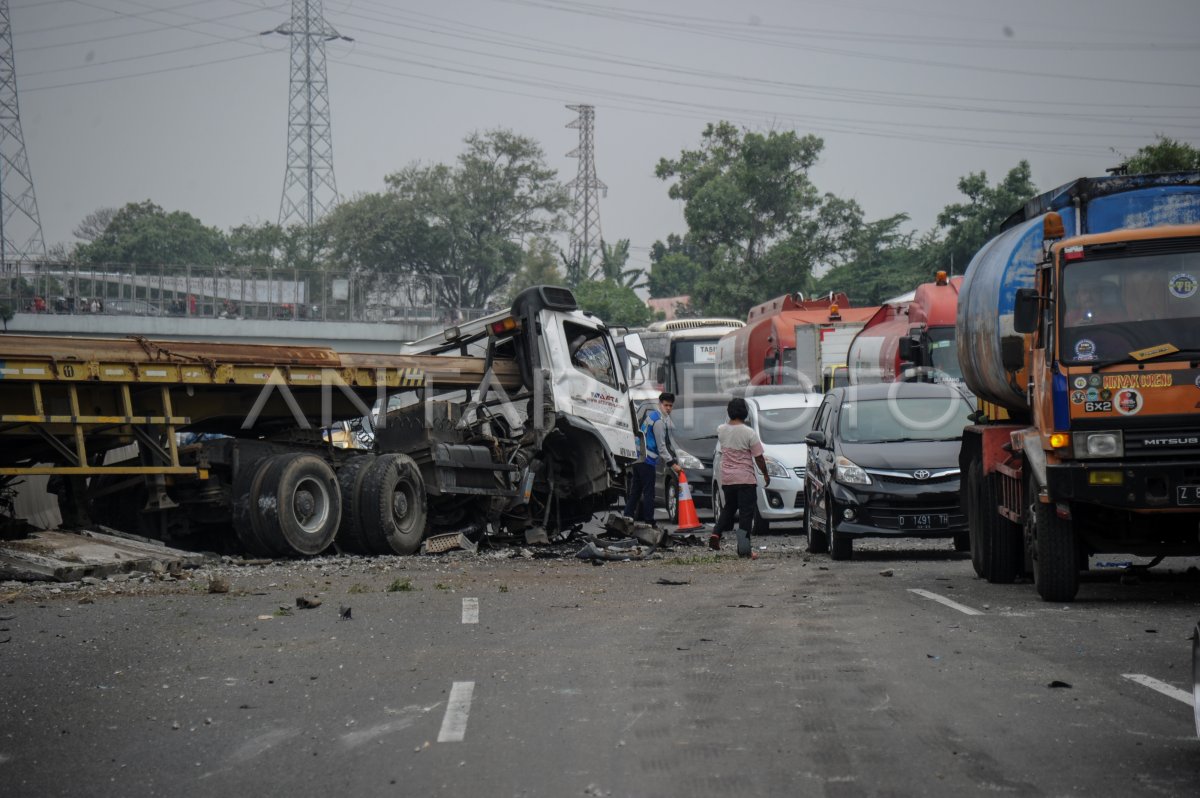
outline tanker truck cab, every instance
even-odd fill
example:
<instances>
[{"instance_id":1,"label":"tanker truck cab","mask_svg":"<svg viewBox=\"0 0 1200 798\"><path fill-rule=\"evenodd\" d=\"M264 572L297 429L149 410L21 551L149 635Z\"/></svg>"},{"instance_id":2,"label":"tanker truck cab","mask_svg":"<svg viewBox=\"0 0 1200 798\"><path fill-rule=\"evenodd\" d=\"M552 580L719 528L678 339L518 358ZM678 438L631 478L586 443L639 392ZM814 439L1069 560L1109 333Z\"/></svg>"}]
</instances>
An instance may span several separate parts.
<instances>
[{"instance_id":1,"label":"tanker truck cab","mask_svg":"<svg viewBox=\"0 0 1200 798\"><path fill-rule=\"evenodd\" d=\"M1048 258L1037 269L1035 288L1018 290L1014 310L1014 331L1031 335L1024 358L1035 428L1013 435L1036 477L1040 502L1053 509L1037 519L1084 552L1124 552L1154 556L1200 554L1197 532L1200 522L1200 225L1165 226L1062 238L1062 219L1050 212L1044 222ZM1053 577L1074 587L1066 573Z\"/></svg>"}]
</instances>

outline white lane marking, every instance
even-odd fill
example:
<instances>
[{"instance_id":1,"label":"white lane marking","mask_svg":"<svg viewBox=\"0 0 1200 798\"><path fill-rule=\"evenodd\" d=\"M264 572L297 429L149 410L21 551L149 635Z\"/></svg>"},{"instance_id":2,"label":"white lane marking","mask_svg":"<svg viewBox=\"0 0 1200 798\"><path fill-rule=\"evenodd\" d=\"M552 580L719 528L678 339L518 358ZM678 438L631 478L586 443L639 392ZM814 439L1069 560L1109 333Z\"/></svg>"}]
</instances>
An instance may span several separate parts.
<instances>
[{"instance_id":1,"label":"white lane marking","mask_svg":"<svg viewBox=\"0 0 1200 798\"><path fill-rule=\"evenodd\" d=\"M462 624L474 624L479 622L479 598L462 598Z\"/></svg>"},{"instance_id":2,"label":"white lane marking","mask_svg":"<svg viewBox=\"0 0 1200 798\"><path fill-rule=\"evenodd\" d=\"M448 700L447 705L437 742L458 742L464 739L475 682L454 682Z\"/></svg>"},{"instance_id":3,"label":"white lane marking","mask_svg":"<svg viewBox=\"0 0 1200 798\"><path fill-rule=\"evenodd\" d=\"M1137 683L1191 706L1195 707L1195 700L1192 694L1146 675L1138 674L1122 674L1123 677Z\"/></svg>"},{"instance_id":4,"label":"white lane marking","mask_svg":"<svg viewBox=\"0 0 1200 798\"><path fill-rule=\"evenodd\" d=\"M923 589L909 589L910 592L932 600L968 615L980 615L985 614L981 611L973 608L956 602L945 597Z\"/></svg>"}]
</instances>

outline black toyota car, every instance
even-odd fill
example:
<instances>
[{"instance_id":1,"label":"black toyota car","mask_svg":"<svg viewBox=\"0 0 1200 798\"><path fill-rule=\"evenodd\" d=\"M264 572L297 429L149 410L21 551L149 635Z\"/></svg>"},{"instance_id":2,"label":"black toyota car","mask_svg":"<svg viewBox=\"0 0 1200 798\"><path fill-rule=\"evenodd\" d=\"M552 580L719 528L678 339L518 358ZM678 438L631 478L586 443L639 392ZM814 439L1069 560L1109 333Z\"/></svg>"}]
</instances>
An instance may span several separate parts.
<instances>
[{"instance_id":1,"label":"black toyota car","mask_svg":"<svg viewBox=\"0 0 1200 798\"><path fill-rule=\"evenodd\" d=\"M952 537L957 551L969 550L967 521L960 502L958 456L962 432L974 410L974 401L964 389L952 384L888 383L845 387L829 391L819 408L809 435L805 489L807 508L805 527L810 552L830 551L834 560L849 559L855 537Z\"/></svg>"}]
</instances>

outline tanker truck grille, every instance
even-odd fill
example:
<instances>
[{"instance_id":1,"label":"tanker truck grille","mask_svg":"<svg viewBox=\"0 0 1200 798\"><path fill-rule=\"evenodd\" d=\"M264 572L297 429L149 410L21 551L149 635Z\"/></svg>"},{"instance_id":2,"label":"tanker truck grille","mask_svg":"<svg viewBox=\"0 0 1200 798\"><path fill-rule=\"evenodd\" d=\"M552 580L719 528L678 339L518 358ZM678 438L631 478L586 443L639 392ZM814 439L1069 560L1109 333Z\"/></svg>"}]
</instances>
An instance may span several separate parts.
<instances>
[{"instance_id":1,"label":"tanker truck grille","mask_svg":"<svg viewBox=\"0 0 1200 798\"><path fill-rule=\"evenodd\" d=\"M1126 430L1124 434L1125 455L1131 457L1143 457L1189 455L1200 455L1200 429L1180 431L1177 427L1172 429Z\"/></svg>"}]
</instances>

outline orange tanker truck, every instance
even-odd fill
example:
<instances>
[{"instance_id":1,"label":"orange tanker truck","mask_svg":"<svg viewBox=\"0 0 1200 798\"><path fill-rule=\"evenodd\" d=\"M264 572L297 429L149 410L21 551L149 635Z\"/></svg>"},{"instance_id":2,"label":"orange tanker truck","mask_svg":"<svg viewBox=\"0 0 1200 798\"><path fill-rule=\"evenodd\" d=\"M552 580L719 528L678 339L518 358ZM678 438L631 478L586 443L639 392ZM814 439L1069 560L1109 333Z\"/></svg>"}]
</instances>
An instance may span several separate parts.
<instances>
[{"instance_id":1,"label":"orange tanker truck","mask_svg":"<svg viewBox=\"0 0 1200 798\"><path fill-rule=\"evenodd\" d=\"M972 260L963 283L957 314L958 355L966 384L981 400L976 424L965 429L960 458L974 569L991 582L1008 582L1031 571L1039 596L1048 601L1072 601L1091 554L1123 553L1156 558L1200 555L1200 223L1200 172L1081 179L1029 201Z\"/></svg>"}]
</instances>

